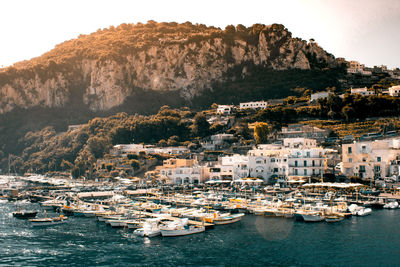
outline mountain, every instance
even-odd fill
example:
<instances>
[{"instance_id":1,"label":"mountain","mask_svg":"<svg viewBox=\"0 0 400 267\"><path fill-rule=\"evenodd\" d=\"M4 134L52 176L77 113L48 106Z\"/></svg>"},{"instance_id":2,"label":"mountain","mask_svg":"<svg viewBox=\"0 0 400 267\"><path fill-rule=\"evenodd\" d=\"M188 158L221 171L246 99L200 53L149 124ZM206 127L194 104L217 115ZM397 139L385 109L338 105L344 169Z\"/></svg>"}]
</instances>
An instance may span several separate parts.
<instances>
[{"instance_id":1,"label":"mountain","mask_svg":"<svg viewBox=\"0 0 400 267\"><path fill-rule=\"evenodd\" d=\"M155 114L161 106L201 108L209 107L214 102L221 104L237 104L241 101L286 97L302 90L291 90L300 87L318 91L330 86L339 87L338 79L344 70L332 55L326 52L314 40L306 41L295 37L281 24L266 25L258 24L248 27L242 25L228 26L224 29L189 23L158 23L150 20L147 24L125 24L105 29L67 41L58 45L52 50L39 57L26 61L19 62L8 68L0 69L0 152L19 154L25 146L19 141L29 131L40 130L47 126L53 126L57 132L66 130L68 125L83 123L97 116L107 116L119 112L149 114Z\"/></svg>"},{"instance_id":2,"label":"mountain","mask_svg":"<svg viewBox=\"0 0 400 267\"><path fill-rule=\"evenodd\" d=\"M247 28L242 25L228 27L224 30L203 25L168 23L158 23L151 21L146 24L126 24L97 31L89 35L82 35L77 38L58 45L51 51L29 61L20 62L0 71L0 114L19 108L25 109L35 107L61 108L68 107L74 102L95 112L116 109L122 105L143 105L143 101L135 101L144 97L145 103L156 96L169 104L191 104L205 92L215 92L215 88L222 87L226 83L239 80L245 83L247 78L260 79L263 75L290 70L304 71L313 70L324 70L339 67L333 56L325 51L312 40L308 42L292 36L290 32L282 25L277 24L269 25L256 24ZM270 95L267 90L259 97L284 96L286 94ZM156 100L161 107L163 101ZM208 93L207 98L213 98Z\"/></svg>"}]
</instances>

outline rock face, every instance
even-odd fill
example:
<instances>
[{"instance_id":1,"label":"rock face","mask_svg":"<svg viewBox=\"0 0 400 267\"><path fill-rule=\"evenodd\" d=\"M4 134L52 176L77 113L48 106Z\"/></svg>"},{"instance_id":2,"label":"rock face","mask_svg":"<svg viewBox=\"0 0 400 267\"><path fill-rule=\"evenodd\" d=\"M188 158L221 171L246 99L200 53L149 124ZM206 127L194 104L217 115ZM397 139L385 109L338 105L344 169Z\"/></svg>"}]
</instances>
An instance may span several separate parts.
<instances>
[{"instance_id":1,"label":"rock face","mask_svg":"<svg viewBox=\"0 0 400 267\"><path fill-rule=\"evenodd\" d=\"M337 63L334 57L326 52L314 42L309 42L296 38L292 38L291 33L281 25L263 26L262 30L250 41L221 31L220 35L203 38L198 41L188 42L184 39L169 41L161 40L157 43L142 49L121 54L122 60L109 59L105 60L76 57L73 64L72 68L55 68L50 64L43 69L48 75L40 75L35 68L25 67L18 70L17 74L9 75L14 70L6 69L0 72L0 113L7 112L18 106L24 108L40 105L46 107L62 107L68 104L71 99L71 87L80 87L82 101L92 110L97 111L106 110L121 105L136 87L144 90L167 91L178 91L181 96L188 100L199 94L205 89L211 89L213 82L236 78L226 75L230 69L236 67L242 68L242 76L248 75L246 64L252 64L270 69L278 70L299 69L305 70L324 67L331 68L336 67Z\"/></svg>"}]
</instances>

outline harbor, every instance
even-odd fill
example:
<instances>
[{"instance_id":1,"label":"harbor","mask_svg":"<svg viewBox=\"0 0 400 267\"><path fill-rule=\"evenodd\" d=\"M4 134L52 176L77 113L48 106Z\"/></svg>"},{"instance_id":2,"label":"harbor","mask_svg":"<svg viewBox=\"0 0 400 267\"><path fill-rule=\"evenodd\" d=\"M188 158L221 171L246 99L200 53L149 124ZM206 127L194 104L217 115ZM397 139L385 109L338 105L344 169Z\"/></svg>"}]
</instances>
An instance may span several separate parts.
<instances>
[{"instance_id":1,"label":"harbor","mask_svg":"<svg viewBox=\"0 0 400 267\"><path fill-rule=\"evenodd\" d=\"M15 219L9 214L21 203L15 202L0 203L0 229L2 244L0 251L0 261L5 265L32 265L39 266L52 265L65 266L78 265L84 260L88 266L98 265L105 266L120 264L138 266L174 266L178 265L215 266L225 266L234 259L234 265L256 265L283 266L287 265L306 266L324 265L329 266L375 266L380 263L386 266L397 266L398 244L396 237L400 234L398 226L398 210L375 210L372 216L362 217L355 216L335 224L321 223L306 223L282 218L246 215L240 222L208 230L204 233L173 238L156 237L152 238L145 238L134 235L132 230L124 228L114 228L90 218L71 216L66 224L49 227L32 228L28 221ZM40 208L38 204L25 204L30 209Z\"/></svg>"}]
</instances>

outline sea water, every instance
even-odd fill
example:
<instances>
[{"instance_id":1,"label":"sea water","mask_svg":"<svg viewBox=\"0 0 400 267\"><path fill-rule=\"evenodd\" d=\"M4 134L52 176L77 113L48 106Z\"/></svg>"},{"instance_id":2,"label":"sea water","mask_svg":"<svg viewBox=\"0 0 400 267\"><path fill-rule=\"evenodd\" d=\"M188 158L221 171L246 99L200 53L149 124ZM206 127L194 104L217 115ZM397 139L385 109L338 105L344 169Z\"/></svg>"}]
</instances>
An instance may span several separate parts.
<instances>
[{"instance_id":1,"label":"sea water","mask_svg":"<svg viewBox=\"0 0 400 267\"><path fill-rule=\"evenodd\" d=\"M299 222L289 219L247 215L239 222L229 225L218 226L203 233L179 237L163 237L145 238L134 236L132 229L115 229L93 218L77 217L70 217L67 223L49 227L33 228L29 221L14 218L11 213L20 206L26 209L40 209L39 204L8 202L0 204L0 266L149 266L400 266L400 210L375 210L371 215L364 217L353 217L337 223L328 223L324 222L314 223Z\"/></svg>"}]
</instances>

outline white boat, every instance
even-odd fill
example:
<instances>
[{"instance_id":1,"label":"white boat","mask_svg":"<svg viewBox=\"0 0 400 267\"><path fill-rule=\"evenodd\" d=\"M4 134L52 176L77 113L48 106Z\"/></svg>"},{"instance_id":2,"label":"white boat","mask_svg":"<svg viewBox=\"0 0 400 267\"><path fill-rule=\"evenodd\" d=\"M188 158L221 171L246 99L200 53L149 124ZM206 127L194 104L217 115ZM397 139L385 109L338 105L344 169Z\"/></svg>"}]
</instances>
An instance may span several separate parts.
<instances>
[{"instance_id":1,"label":"white boat","mask_svg":"<svg viewBox=\"0 0 400 267\"><path fill-rule=\"evenodd\" d=\"M366 208L361 206L355 205L357 204L353 204L348 207L348 208L352 215L359 216L366 216L372 213L372 209L370 208Z\"/></svg>"},{"instance_id":2,"label":"white boat","mask_svg":"<svg viewBox=\"0 0 400 267\"><path fill-rule=\"evenodd\" d=\"M355 215L360 216L366 216L371 214L372 213L372 209L370 208L362 208L361 210L357 211L357 214Z\"/></svg>"},{"instance_id":3,"label":"white boat","mask_svg":"<svg viewBox=\"0 0 400 267\"><path fill-rule=\"evenodd\" d=\"M325 217L322 212L314 211L310 211L312 212L306 212L302 214L304 222L319 222L324 220L325 218Z\"/></svg>"},{"instance_id":4,"label":"white boat","mask_svg":"<svg viewBox=\"0 0 400 267\"><path fill-rule=\"evenodd\" d=\"M344 218L344 216L334 215L328 215L325 217L325 221L328 222L338 222L343 220Z\"/></svg>"},{"instance_id":5,"label":"white boat","mask_svg":"<svg viewBox=\"0 0 400 267\"><path fill-rule=\"evenodd\" d=\"M395 201L391 201L393 202L390 202L384 205L383 208L390 209L395 209L399 207L399 203Z\"/></svg>"},{"instance_id":6,"label":"white boat","mask_svg":"<svg viewBox=\"0 0 400 267\"><path fill-rule=\"evenodd\" d=\"M214 218L213 223L216 225L221 225L228 224L240 221L245 214L243 213L240 213L236 214L229 214L225 215L217 216Z\"/></svg>"},{"instance_id":7,"label":"white boat","mask_svg":"<svg viewBox=\"0 0 400 267\"><path fill-rule=\"evenodd\" d=\"M181 236L199 233L206 231L204 226L192 226L186 225L179 228L171 229L161 229L161 235L163 236L170 237L177 236Z\"/></svg>"},{"instance_id":8,"label":"white boat","mask_svg":"<svg viewBox=\"0 0 400 267\"><path fill-rule=\"evenodd\" d=\"M142 228L144 223L145 223L145 221L141 219L135 219L133 220L128 220L125 222L127 227L130 229L135 229Z\"/></svg>"},{"instance_id":9,"label":"white boat","mask_svg":"<svg viewBox=\"0 0 400 267\"><path fill-rule=\"evenodd\" d=\"M178 221L174 221L164 226L160 226L161 234L163 236L168 237L181 236L199 233L206 231L204 226L189 226L188 223L188 219L185 218Z\"/></svg>"},{"instance_id":10,"label":"white boat","mask_svg":"<svg viewBox=\"0 0 400 267\"><path fill-rule=\"evenodd\" d=\"M124 219L117 219L113 220L107 220L106 223L111 225L111 227L116 227L114 228L121 227L125 227L126 225L126 220Z\"/></svg>"},{"instance_id":11,"label":"white boat","mask_svg":"<svg viewBox=\"0 0 400 267\"><path fill-rule=\"evenodd\" d=\"M135 230L134 233L135 234L139 236L148 237L153 237L161 235L161 231L159 228L158 223L159 225L159 220L157 219L148 219L143 225L143 227Z\"/></svg>"},{"instance_id":12,"label":"white boat","mask_svg":"<svg viewBox=\"0 0 400 267\"><path fill-rule=\"evenodd\" d=\"M61 215L60 217L42 218L33 219L29 219L29 220L34 227L41 226L47 226L60 224L65 223L68 218Z\"/></svg>"}]
</instances>

